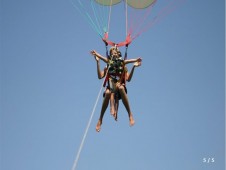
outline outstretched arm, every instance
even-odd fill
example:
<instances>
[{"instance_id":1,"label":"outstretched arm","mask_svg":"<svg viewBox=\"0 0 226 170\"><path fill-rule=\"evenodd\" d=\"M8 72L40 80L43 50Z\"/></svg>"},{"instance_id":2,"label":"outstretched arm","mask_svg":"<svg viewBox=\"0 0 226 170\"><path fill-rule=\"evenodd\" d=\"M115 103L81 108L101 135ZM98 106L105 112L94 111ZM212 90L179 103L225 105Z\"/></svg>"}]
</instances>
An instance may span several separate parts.
<instances>
[{"instance_id":1,"label":"outstretched arm","mask_svg":"<svg viewBox=\"0 0 226 170\"><path fill-rule=\"evenodd\" d=\"M132 59L124 60L124 64L127 64L137 62L141 62L143 60L140 58L136 58L138 59Z\"/></svg>"},{"instance_id":2,"label":"outstretched arm","mask_svg":"<svg viewBox=\"0 0 226 170\"><path fill-rule=\"evenodd\" d=\"M97 57L95 57L95 59L97 63L97 70L98 78L101 79L105 76L106 72L106 69L103 70L105 71L101 71L100 67L100 63L99 60L101 60Z\"/></svg>"},{"instance_id":3,"label":"outstretched arm","mask_svg":"<svg viewBox=\"0 0 226 170\"><path fill-rule=\"evenodd\" d=\"M108 58L104 57L98 53L94 50L93 50L90 52L91 54L92 55L99 58L100 59L106 63L108 63Z\"/></svg>"},{"instance_id":4,"label":"outstretched arm","mask_svg":"<svg viewBox=\"0 0 226 170\"><path fill-rule=\"evenodd\" d=\"M129 74L128 72L127 75L126 79L129 83L131 81L134 71L135 67L137 67L141 66L141 61L137 61L139 62L135 62Z\"/></svg>"}]
</instances>

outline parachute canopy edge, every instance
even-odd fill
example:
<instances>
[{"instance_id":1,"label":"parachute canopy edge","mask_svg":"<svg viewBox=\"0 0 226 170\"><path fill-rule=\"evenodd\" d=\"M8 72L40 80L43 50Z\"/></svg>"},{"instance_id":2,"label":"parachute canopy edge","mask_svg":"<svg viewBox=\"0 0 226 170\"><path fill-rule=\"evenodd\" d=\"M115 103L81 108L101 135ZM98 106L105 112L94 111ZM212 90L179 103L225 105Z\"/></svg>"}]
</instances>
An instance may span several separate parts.
<instances>
[{"instance_id":1,"label":"parachute canopy edge","mask_svg":"<svg viewBox=\"0 0 226 170\"><path fill-rule=\"evenodd\" d=\"M115 5L121 2L122 1L123 1L133 8L140 9L146 8L154 4L157 0L138 0L140 1L136 0L94 0L98 3L105 6L110 6Z\"/></svg>"},{"instance_id":2,"label":"parachute canopy edge","mask_svg":"<svg viewBox=\"0 0 226 170\"><path fill-rule=\"evenodd\" d=\"M117 4L121 2L121 0L95 0L96 2L102 5L107 6L111 6Z\"/></svg>"}]
</instances>

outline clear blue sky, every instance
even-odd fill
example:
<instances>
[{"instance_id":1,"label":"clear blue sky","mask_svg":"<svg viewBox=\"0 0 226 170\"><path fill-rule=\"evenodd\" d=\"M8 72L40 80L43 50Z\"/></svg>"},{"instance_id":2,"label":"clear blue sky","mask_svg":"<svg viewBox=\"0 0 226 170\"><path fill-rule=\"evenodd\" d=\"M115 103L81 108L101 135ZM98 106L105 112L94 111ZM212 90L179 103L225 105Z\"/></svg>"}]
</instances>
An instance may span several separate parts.
<instances>
[{"instance_id":1,"label":"clear blue sky","mask_svg":"<svg viewBox=\"0 0 226 170\"><path fill-rule=\"evenodd\" d=\"M134 127L129 127L128 117L124 106L120 102L119 118L118 122L113 121L108 109L105 115L101 133L96 133L95 127L100 112L102 97L96 109L76 170L199 170L224 170L225 162L225 4L223 0L214 1L210 0L201 1L190 0L165 17L161 21L139 37L131 44L128 51L131 59L140 56L144 59L141 67L136 69L132 81L127 85L129 99L136 123ZM89 51L95 49L101 53L105 54L105 48L99 37L89 26L68 0L0 0L0 36L1 40L0 61L0 170L70 170L72 166L102 82L97 77L95 60L90 56ZM164 0L156 4L156 8L161 9L168 1ZM213 158L215 162L209 163L203 162L204 158ZM116 32L112 35L117 39L122 39ZM112 25L112 31L120 25Z\"/></svg>"}]
</instances>

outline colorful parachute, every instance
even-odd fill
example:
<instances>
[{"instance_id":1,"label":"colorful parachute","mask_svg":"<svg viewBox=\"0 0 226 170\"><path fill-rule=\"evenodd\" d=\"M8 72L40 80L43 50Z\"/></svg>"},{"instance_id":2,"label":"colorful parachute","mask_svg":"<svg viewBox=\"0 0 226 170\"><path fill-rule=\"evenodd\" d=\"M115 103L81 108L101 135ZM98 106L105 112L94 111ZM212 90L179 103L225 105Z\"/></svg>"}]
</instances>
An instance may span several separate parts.
<instances>
[{"instance_id":1,"label":"colorful parachute","mask_svg":"<svg viewBox=\"0 0 226 170\"><path fill-rule=\"evenodd\" d=\"M146 31L161 18L165 15L173 10L177 1L184 1L182 0L170 0L168 5L158 12L156 16L150 15L152 14L153 6L156 4L157 0L71 0L73 5L84 17L95 32L102 38L105 43L112 45L112 46L116 44L119 46L123 46L129 44L137 37L141 34ZM120 33L125 28L125 37L120 40L116 40L113 42L109 40L110 33L115 32ZM113 30L111 25L117 25L117 30Z\"/></svg>"},{"instance_id":2,"label":"colorful parachute","mask_svg":"<svg viewBox=\"0 0 226 170\"><path fill-rule=\"evenodd\" d=\"M146 8L153 4L156 0L124 0L124 2L128 4L130 6L134 8L141 9ZM98 3L102 5L111 6L119 3L123 0L94 0Z\"/></svg>"}]
</instances>

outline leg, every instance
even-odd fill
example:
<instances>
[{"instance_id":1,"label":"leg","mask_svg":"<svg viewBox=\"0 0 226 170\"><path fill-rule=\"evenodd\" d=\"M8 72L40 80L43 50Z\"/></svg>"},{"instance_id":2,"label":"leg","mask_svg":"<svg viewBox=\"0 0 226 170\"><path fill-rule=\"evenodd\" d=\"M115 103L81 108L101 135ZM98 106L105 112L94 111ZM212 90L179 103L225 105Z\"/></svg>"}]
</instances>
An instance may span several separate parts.
<instances>
[{"instance_id":1,"label":"leg","mask_svg":"<svg viewBox=\"0 0 226 170\"><path fill-rule=\"evenodd\" d=\"M108 106L109 101L111 92L110 91L108 88L105 92L105 96L102 104L102 107L100 115L98 122L96 126L96 131L99 132L101 128L103 117L106 110Z\"/></svg>"},{"instance_id":2,"label":"leg","mask_svg":"<svg viewBox=\"0 0 226 170\"><path fill-rule=\"evenodd\" d=\"M119 104L119 100L117 96L115 96L115 103L114 101L115 110L114 115L113 115L116 121L117 121L118 110Z\"/></svg>"},{"instance_id":3,"label":"leg","mask_svg":"<svg viewBox=\"0 0 226 170\"><path fill-rule=\"evenodd\" d=\"M121 95L122 101L128 113L130 124L130 126L133 126L135 124L135 120L133 118L132 112L131 112L129 103L127 95L125 91L125 89L123 85L119 85L118 87L120 95Z\"/></svg>"},{"instance_id":4,"label":"leg","mask_svg":"<svg viewBox=\"0 0 226 170\"><path fill-rule=\"evenodd\" d=\"M111 115L115 116L114 115L115 109L114 102L115 104L114 93L111 93L110 102L110 111Z\"/></svg>"}]
</instances>

